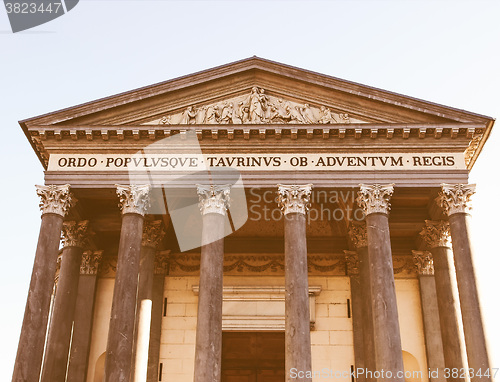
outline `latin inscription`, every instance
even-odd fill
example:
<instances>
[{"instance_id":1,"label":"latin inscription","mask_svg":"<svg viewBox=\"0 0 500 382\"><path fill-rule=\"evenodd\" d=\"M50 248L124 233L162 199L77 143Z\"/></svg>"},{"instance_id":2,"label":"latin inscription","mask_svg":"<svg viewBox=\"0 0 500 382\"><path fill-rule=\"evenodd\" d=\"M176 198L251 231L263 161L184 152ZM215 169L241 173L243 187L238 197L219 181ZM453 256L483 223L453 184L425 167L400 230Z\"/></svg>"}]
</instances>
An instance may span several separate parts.
<instances>
[{"instance_id":1,"label":"latin inscription","mask_svg":"<svg viewBox=\"0 0 500 382\"><path fill-rule=\"evenodd\" d=\"M411 153L373 154L342 154L328 155L315 153L306 155L280 154L264 154L260 155L246 154L208 154L204 155L176 154L137 154L133 155L121 154L88 154L74 155L54 154L50 155L48 170L53 171L169 171L189 172L205 170L209 167L224 168L234 168L239 170L256 171L270 171L277 170L282 171L299 170L322 171L328 170L351 171L384 170L442 170L449 169L462 170L466 168L463 154L448 154L435 153L431 154Z\"/></svg>"}]
</instances>

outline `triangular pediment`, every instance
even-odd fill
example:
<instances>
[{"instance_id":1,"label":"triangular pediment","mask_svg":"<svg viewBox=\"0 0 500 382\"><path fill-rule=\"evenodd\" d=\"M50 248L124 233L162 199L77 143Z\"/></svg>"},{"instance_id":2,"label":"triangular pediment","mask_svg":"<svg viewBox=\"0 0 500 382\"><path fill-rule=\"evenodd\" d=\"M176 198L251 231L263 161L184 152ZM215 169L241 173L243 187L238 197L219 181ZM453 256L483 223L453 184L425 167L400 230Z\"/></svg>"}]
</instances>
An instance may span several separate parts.
<instances>
[{"instance_id":1,"label":"triangular pediment","mask_svg":"<svg viewBox=\"0 0 500 382\"><path fill-rule=\"evenodd\" d=\"M466 165L471 168L489 135L494 122L492 118L313 72L258 58L254 57L163 82L21 121L21 126L44 166L47 166L51 150L57 151L65 147L65 139L94 141L94 139L126 141L144 139L153 140L194 129L200 140L210 136L215 142L219 136L229 140L239 137L246 139L257 136L261 139L288 137L293 141L301 137L308 139L341 139L352 136L355 140L367 138L435 138L448 137L453 140L448 147L465 151ZM383 146L391 146L390 142L385 142Z\"/></svg>"},{"instance_id":2,"label":"triangular pediment","mask_svg":"<svg viewBox=\"0 0 500 382\"><path fill-rule=\"evenodd\" d=\"M484 123L490 118L479 115L355 83L258 58L253 57L248 59L164 82L22 121L26 126L71 125L144 125L179 124L183 122L206 124L218 123L245 124L278 123L334 124L353 123ZM252 105L252 88L257 88L260 93L260 100Z\"/></svg>"}]
</instances>

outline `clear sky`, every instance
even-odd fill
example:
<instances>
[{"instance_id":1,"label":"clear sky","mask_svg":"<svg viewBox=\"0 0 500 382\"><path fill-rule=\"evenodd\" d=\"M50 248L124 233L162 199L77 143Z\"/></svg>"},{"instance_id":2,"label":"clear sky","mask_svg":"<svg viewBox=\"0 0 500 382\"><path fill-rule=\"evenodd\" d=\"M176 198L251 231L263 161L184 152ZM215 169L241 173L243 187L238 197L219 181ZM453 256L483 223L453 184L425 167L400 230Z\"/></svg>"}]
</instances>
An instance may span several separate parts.
<instances>
[{"instance_id":1,"label":"clear sky","mask_svg":"<svg viewBox=\"0 0 500 382\"><path fill-rule=\"evenodd\" d=\"M24 32L12 34L6 13L0 7L0 88L1 100L0 127L2 132L1 167L4 179L0 188L2 206L0 224L3 274L0 279L3 307L0 322L3 333L0 349L0 380L7 381L11 378L38 234L40 214L34 184L44 184L42 167L16 121L169 79L255 55L283 63L494 117L500 117L500 1L376 1L181 1L103 1L82 0L70 13L51 22ZM496 126L471 175L471 181L478 184L473 213L476 254L475 260L487 333L491 349L492 367L500 367L500 328L497 317L500 312L498 305L500 252L496 241L498 233L499 191L500 126Z\"/></svg>"}]
</instances>

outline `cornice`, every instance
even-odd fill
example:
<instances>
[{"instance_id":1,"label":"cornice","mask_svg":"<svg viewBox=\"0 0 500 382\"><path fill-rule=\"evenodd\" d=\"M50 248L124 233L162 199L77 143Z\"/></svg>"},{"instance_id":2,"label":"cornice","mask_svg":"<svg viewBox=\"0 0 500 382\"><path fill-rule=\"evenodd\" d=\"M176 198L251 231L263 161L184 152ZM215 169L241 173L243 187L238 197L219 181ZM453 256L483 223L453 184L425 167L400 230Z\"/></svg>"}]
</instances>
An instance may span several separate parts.
<instances>
[{"instance_id":1,"label":"cornice","mask_svg":"<svg viewBox=\"0 0 500 382\"><path fill-rule=\"evenodd\" d=\"M230 144L232 140L247 141L257 144L263 140L279 141L283 140L291 142L298 140L337 140L352 139L356 140L365 139L387 141L388 146L393 138L422 140L427 139L438 140L451 139L450 143L457 140L469 140L469 144L465 152L466 166L471 169L487 137L484 126L476 124L442 124L438 125L418 124L337 124L333 125L315 124L271 124L221 125L214 125L104 125L50 126L36 125L31 128L27 134L29 140L43 165L47 168L49 156L45 142L50 141L78 141L78 147L94 141L111 141L122 144L127 142L140 141L149 142L192 131L196 133L199 141L226 142Z\"/></svg>"}]
</instances>

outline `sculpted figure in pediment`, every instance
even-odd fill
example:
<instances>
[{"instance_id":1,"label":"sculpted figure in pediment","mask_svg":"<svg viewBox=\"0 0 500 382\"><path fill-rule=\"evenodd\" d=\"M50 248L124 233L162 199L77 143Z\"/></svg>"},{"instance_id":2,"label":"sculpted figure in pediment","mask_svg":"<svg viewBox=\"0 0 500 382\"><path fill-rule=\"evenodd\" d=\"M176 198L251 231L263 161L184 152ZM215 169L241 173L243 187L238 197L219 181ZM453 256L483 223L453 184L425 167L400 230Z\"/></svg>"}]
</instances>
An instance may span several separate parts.
<instances>
[{"instance_id":1,"label":"sculpted figure in pediment","mask_svg":"<svg viewBox=\"0 0 500 382\"><path fill-rule=\"evenodd\" d=\"M307 123L311 124L315 123L316 118L315 117L313 112L309 104L305 103L302 107L298 107L298 108L300 112L303 117L304 122Z\"/></svg>"},{"instance_id":2,"label":"sculpted figure in pediment","mask_svg":"<svg viewBox=\"0 0 500 382\"><path fill-rule=\"evenodd\" d=\"M245 105L243 101L239 101L237 110L234 114L233 123L237 124L241 124L246 123L247 120L248 122L248 106Z\"/></svg>"},{"instance_id":3,"label":"sculpted figure in pediment","mask_svg":"<svg viewBox=\"0 0 500 382\"><path fill-rule=\"evenodd\" d=\"M265 111L267 108L267 98L264 94L263 88L260 92L257 87L253 87L249 99L249 123L260 123L265 122Z\"/></svg>"},{"instance_id":4,"label":"sculpted figure in pediment","mask_svg":"<svg viewBox=\"0 0 500 382\"><path fill-rule=\"evenodd\" d=\"M201 106L203 107L198 108L196 112L195 123L197 124L201 124L205 123L207 108L206 106Z\"/></svg>"},{"instance_id":5,"label":"sculpted figure in pediment","mask_svg":"<svg viewBox=\"0 0 500 382\"><path fill-rule=\"evenodd\" d=\"M291 121L292 117L290 113L290 108L289 104L283 101L280 97L272 107L273 108L273 112L270 118L271 122L280 123L287 123Z\"/></svg>"},{"instance_id":6,"label":"sculpted figure in pediment","mask_svg":"<svg viewBox=\"0 0 500 382\"><path fill-rule=\"evenodd\" d=\"M324 124L338 123L341 122L337 120L332 113L330 109L324 106L320 106L320 115L321 115L318 121L319 123Z\"/></svg>"},{"instance_id":7,"label":"sculpted figure in pediment","mask_svg":"<svg viewBox=\"0 0 500 382\"><path fill-rule=\"evenodd\" d=\"M193 106L189 106L184 112L180 123L182 124L186 124L195 123L195 121L196 113Z\"/></svg>"},{"instance_id":8,"label":"sculpted figure in pediment","mask_svg":"<svg viewBox=\"0 0 500 382\"><path fill-rule=\"evenodd\" d=\"M210 105L197 106L193 105L188 107L182 112L163 117L155 122L161 124L260 124L265 123L288 124L343 124L352 123L349 114L332 112L327 106L312 106L308 103L300 104L296 101L287 101L272 95L267 95L264 89L254 86L248 95L241 95ZM354 120L357 124L363 121Z\"/></svg>"},{"instance_id":9,"label":"sculpted figure in pediment","mask_svg":"<svg viewBox=\"0 0 500 382\"><path fill-rule=\"evenodd\" d=\"M171 116L169 115L167 116L165 116L160 119L159 123L161 124L170 125L171 123Z\"/></svg>"},{"instance_id":10,"label":"sculpted figure in pediment","mask_svg":"<svg viewBox=\"0 0 500 382\"><path fill-rule=\"evenodd\" d=\"M349 123L351 122L350 117L348 114L344 113L340 113L339 116L341 120L340 123Z\"/></svg>"},{"instance_id":11,"label":"sculpted figure in pediment","mask_svg":"<svg viewBox=\"0 0 500 382\"><path fill-rule=\"evenodd\" d=\"M233 117L233 103L224 102L223 107L222 105L221 115L219 119L219 123L227 124L232 123Z\"/></svg>"},{"instance_id":12,"label":"sculpted figure in pediment","mask_svg":"<svg viewBox=\"0 0 500 382\"><path fill-rule=\"evenodd\" d=\"M298 106L292 107L289 105L287 105L286 109L289 114L291 118L291 123L305 123L305 121L303 117L299 108L301 108Z\"/></svg>"},{"instance_id":13,"label":"sculpted figure in pediment","mask_svg":"<svg viewBox=\"0 0 500 382\"><path fill-rule=\"evenodd\" d=\"M205 121L205 123L210 124L216 124L218 120L219 114L219 110L218 106L209 106L207 109Z\"/></svg>"}]
</instances>

